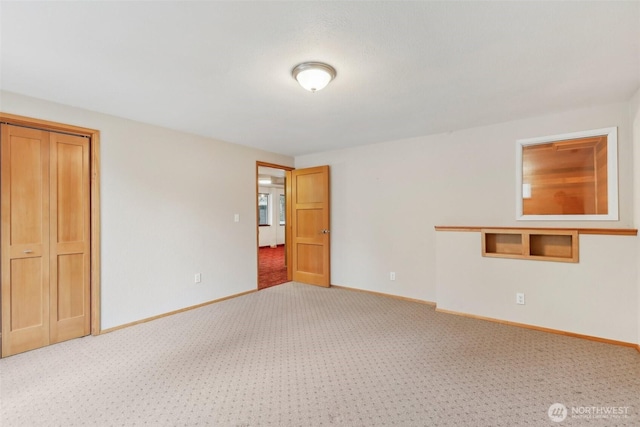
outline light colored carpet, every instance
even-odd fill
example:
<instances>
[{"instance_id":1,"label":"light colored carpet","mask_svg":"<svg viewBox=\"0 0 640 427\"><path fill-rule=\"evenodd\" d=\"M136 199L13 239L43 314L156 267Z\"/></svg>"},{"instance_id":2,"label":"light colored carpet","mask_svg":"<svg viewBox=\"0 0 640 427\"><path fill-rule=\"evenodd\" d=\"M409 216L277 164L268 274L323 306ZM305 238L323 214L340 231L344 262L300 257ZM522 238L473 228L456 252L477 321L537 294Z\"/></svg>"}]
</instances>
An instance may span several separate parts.
<instances>
[{"instance_id":1,"label":"light colored carpet","mask_svg":"<svg viewBox=\"0 0 640 427\"><path fill-rule=\"evenodd\" d=\"M434 312L434 307L342 289L327 289L291 283L96 337L78 339L0 360L0 426L48 426L127 425L182 426L202 425L233 426L449 426L640 425L640 354L636 350ZM626 407L626 417L613 419L571 417L556 425L546 413L553 402L571 407Z\"/></svg>"}]
</instances>

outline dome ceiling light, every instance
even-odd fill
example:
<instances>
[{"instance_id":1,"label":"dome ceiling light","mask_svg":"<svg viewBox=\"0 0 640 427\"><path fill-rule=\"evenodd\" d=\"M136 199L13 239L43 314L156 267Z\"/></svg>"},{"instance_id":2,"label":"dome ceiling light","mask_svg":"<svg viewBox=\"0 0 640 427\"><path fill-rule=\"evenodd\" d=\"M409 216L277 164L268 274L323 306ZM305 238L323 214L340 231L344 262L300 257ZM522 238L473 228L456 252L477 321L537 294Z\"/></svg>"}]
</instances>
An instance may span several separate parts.
<instances>
[{"instance_id":1,"label":"dome ceiling light","mask_svg":"<svg viewBox=\"0 0 640 427\"><path fill-rule=\"evenodd\" d=\"M328 64L317 62L306 62L300 64L293 68L292 75L302 87L309 91L314 92L321 90L332 80L336 77L336 70Z\"/></svg>"}]
</instances>

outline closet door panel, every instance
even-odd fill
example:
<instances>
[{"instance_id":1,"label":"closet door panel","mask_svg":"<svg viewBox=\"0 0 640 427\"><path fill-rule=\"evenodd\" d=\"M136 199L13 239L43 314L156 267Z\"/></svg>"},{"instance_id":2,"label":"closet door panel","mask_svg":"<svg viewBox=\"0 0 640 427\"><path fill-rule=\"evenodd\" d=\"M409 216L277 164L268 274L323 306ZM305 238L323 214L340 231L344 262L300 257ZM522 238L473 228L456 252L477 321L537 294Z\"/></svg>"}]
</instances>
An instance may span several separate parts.
<instances>
[{"instance_id":1,"label":"closet door panel","mask_svg":"<svg viewBox=\"0 0 640 427\"><path fill-rule=\"evenodd\" d=\"M20 136L12 134L10 138L9 170L10 176L10 213L11 217L10 236L12 246L23 244L43 244L43 229L47 228L43 220L46 214L44 210L45 198L44 177L46 170L46 158L43 158L47 148L42 146L42 136L39 132L29 137L29 132L21 132L28 135Z\"/></svg>"},{"instance_id":2,"label":"closet door panel","mask_svg":"<svg viewBox=\"0 0 640 427\"><path fill-rule=\"evenodd\" d=\"M47 322L46 318L47 310L44 310L48 297L48 289L44 289L42 285L42 278L44 275L42 257L36 257L32 258L21 258L11 260L10 274L12 282L10 303L11 323L11 330L15 332L33 328L37 329Z\"/></svg>"},{"instance_id":3,"label":"closet door panel","mask_svg":"<svg viewBox=\"0 0 640 427\"><path fill-rule=\"evenodd\" d=\"M51 140L51 282L51 343L58 342L87 335L90 331L90 222L89 140L83 137L51 133Z\"/></svg>"},{"instance_id":4,"label":"closet door panel","mask_svg":"<svg viewBox=\"0 0 640 427\"><path fill-rule=\"evenodd\" d=\"M57 170L56 183L57 203L55 207L57 211L57 243L80 242L85 242L85 231L87 224L84 214L83 204L85 203L88 189L86 181L83 176L86 153L86 138L54 135L55 140L54 144Z\"/></svg>"},{"instance_id":5,"label":"closet door panel","mask_svg":"<svg viewBox=\"0 0 640 427\"><path fill-rule=\"evenodd\" d=\"M49 136L47 132L3 124L1 128L0 165L0 184L1 188L0 207L2 215L0 230L2 248L1 261L2 325L2 355L6 356L47 345L49 341L49 283L49 215Z\"/></svg>"},{"instance_id":6,"label":"closet door panel","mask_svg":"<svg viewBox=\"0 0 640 427\"><path fill-rule=\"evenodd\" d=\"M72 319L85 314L85 309L84 305L85 295L83 284L85 280L84 273L84 263L83 254L73 254L69 255L59 255L57 270L58 296L57 307L59 320Z\"/></svg>"}]
</instances>

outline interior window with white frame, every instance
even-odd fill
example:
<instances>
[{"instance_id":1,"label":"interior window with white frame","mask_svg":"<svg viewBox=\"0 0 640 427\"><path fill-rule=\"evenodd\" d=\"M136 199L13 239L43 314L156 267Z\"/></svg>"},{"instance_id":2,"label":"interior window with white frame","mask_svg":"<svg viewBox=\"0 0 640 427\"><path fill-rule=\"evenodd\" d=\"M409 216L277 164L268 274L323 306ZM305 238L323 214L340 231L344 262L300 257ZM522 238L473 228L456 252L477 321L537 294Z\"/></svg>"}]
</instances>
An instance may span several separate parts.
<instances>
[{"instance_id":1,"label":"interior window with white frame","mask_svg":"<svg viewBox=\"0 0 640 427\"><path fill-rule=\"evenodd\" d=\"M269 212L270 212L270 193L258 193L258 226L269 226L270 224Z\"/></svg>"},{"instance_id":2,"label":"interior window with white frame","mask_svg":"<svg viewBox=\"0 0 640 427\"><path fill-rule=\"evenodd\" d=\"M284 194L280 194L279 203L279 224L281 225L285 225L285 220L286 216L285 211L285 196Z\"/></svg>"}]
</instances>

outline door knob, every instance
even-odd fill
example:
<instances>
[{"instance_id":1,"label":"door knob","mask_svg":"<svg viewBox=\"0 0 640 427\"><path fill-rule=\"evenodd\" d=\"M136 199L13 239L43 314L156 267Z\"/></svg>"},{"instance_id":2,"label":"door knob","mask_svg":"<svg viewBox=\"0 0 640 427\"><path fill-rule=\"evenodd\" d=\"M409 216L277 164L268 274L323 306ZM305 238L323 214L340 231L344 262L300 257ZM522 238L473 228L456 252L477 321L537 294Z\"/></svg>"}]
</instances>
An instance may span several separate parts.
<instances>
[{"instance_id":1,"label":"door knob","mask_svg":"<svg viewBox=\"0 0 640 427\"><path fill-rule=\"evenodd\" d=\"M327 229L323 229L321 232L323 233L321 234L329 234L330 232L331 231Z\"/></svg>"}]
</instances>

